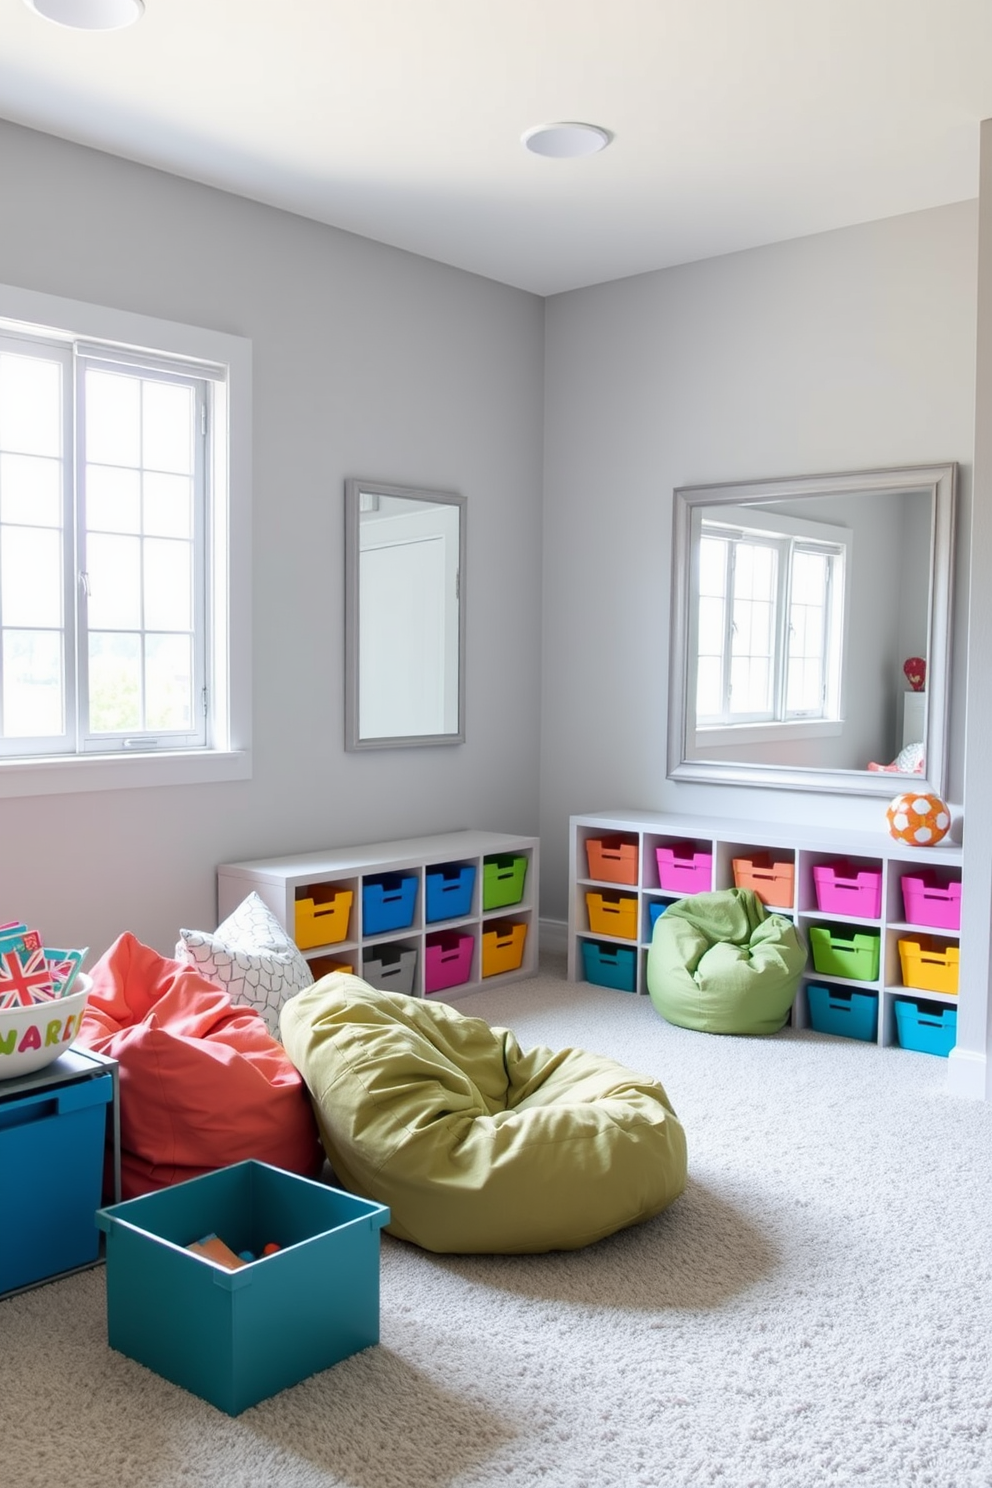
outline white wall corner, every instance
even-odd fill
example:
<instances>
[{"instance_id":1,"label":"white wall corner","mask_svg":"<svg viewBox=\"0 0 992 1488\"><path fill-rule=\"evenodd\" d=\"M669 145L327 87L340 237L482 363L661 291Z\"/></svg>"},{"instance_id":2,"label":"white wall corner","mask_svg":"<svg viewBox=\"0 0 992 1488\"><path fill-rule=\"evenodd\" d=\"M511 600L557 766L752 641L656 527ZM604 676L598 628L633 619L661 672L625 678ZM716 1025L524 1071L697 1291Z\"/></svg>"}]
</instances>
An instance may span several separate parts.
<instances>
[{"instance_id":1,"label":"white wall corner","mask_svg":"<svg viewBox=\"0 0 992 1488\"><path fill-rule=\"evenodd\" d=\"M568 933L567 922L561 920L541 918L539 922L539 948L542 953L567 955L568 946Z\"/></svg>"}]
</instances>

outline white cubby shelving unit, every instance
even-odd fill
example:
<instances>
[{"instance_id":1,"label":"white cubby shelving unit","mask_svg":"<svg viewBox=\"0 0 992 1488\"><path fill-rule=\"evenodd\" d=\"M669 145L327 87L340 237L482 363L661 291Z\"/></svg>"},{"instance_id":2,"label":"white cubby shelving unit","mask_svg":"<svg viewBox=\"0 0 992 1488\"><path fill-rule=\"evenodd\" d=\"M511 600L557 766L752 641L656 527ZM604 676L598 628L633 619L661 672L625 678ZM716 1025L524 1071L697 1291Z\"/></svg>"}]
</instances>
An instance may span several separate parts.
<instances>
[{"instance_id":1,"label":"white cubby shelving unit","mask_svg":"<svg viewBox=\"0 0 992 1488\"><path fill-rule=\"evenodd\" d=\"M792 1013L794 1027L811 1027L807 987L813 983L878 995L877 1041L884 1046L898 1043L895 1003L899 998L944 1007L957 1007L958 993L909 987L903 983L899 940L926 941L944 949L959 946L961 932L905 919L902 877L917 875L921 869L940 869L942 879L961 881L962 848L946 840L933 847L913 847L899 842L886 832L870 833L834 829L753 823L625 809L572 816L570 823L568 978L585 981L583 946L587 941L634 951L634 983L624 990L647 993L646 966L652 931L651 906L683 898L684 891L661 889L655 850L678 847L678 858L687 857L686 845L712 859L711 882L699 884L697 891L735 887L733 859L755 860L755 854L794 867L788 901L773 907L793 920L808 945L812 926L835 928L838 936L879 935L879 974L866 980L816 971L810 955ZM881 875L880 913L875 917L819 910L813 868L841 861ZM636 882L625 883L591 877L587 842L618 838L631 844ZM628 900L625 930L635 929L635 935L612 936L591 925L587 894L614 902L617 894Z\"/></svg>"},{"instance_id":2,"label":"white cubby shelving unit","mask_svg":"<svg viewBox=\"0 0 992 1488\"><path fill-rule=\"evenodd\" d=\"M349 966L360 977L373 964L411 967L409 983L386 988L452 1000L466 993L535 975L538 963L538 839L484 831L464 831L220 865L217 872L219 920L224 919L254 890L296 940L298 900L333 902L336 895L351 896L340 937L300 947L317 977L336 966ZM410 924L381 931L371 914L365 914L363 889L388 876L413 889ZM470 896L455 915L427 920L428 877L437 885L439 870L473 868ZM425 988L426 951L444 935L465 949L457 982L434 991ZM520 899L487 909L485 900L486 866L495 862L497 876L512 859L522 879ZM485 970L512 960L522 938L519 965L484 974Z\"/></svg>"}]
</instances>

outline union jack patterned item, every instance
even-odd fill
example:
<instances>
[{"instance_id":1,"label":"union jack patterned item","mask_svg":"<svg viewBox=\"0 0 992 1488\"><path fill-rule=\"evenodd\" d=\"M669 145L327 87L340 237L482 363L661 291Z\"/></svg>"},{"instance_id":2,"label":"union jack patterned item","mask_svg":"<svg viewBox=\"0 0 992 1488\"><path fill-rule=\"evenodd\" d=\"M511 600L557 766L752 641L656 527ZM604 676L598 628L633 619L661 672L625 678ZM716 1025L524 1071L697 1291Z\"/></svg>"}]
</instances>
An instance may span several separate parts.
<instances>
[{"instance_id":1,"label":"union jack patterned item","mask_svg":"<svg viewBox=\"0 0 992 1488\"><path fill-rule=\"evenodd\" d=\"M11 1007L30 1006L40 1001L51 1000L57 995L53 981L50 967L43 948L27 950L9 949L0 951L0 1010Z\"/></svg>"}]
</instances>

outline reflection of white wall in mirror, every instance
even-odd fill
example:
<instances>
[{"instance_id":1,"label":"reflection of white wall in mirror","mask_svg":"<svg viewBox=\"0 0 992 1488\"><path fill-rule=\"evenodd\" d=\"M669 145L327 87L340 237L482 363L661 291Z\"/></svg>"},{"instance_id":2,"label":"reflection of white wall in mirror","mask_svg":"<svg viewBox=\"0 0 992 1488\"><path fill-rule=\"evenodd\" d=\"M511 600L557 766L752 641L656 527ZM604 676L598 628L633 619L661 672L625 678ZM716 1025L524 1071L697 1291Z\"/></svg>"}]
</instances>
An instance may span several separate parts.
<instances>
[{"instance_id":1,"label":"reflection of white wall in mirror","mask_svg":"<svg viewBox=\"0 0 992 1488\"><path fill-rule=\"evenodd\" d=\"M926 710L926 693L910 691L903 694L903 717L900 749L911 743L923 742L925 738Z\"/></svg>"},{"instance_id":2,"label":"reflection of white wall in mirror","mask_svg":"<svg viewBox=\"0 0 992 1488\"><path fill-rule=\"evenodd\" d=\"M382 496L375 510L362 510L360 524L359 583L359 736L363 739L422 736L457 732L459 512L457 506Z\"/></svg>"}]
</instances>

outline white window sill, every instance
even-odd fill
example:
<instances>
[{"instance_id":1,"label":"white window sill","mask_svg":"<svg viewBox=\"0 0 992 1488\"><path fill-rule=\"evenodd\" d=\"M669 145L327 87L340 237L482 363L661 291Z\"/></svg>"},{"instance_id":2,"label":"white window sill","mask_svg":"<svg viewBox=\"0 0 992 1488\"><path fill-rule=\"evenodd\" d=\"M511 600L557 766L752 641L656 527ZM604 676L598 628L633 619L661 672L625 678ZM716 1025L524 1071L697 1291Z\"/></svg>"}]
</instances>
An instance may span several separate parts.
<instances>
[{"instance_id":1,"label":"white window sill","mask_svg":"<svg viewBox=\"0 0 992 1488\"><path fill-rule=\"evenodd\" d=\"M769 742L787 742L841 736L844 726L841 720L803 719L790 722L766 723L755 723L727 726L696 728L695 743L697 749L736 744L749 744Z\"/></svg>"},{"instance_id":2,"label":"white window sill","mask_svg":"<svg viewBox=\"0 0 992 1488\"><path fill-rule=\"evenodd\" d=\"M0 760L0 798L21 797L160 786L217 783L251 778L251 756L249 751L190 751L139 755L90 755L83 757Z\"/></svg>"}]
</instances>

